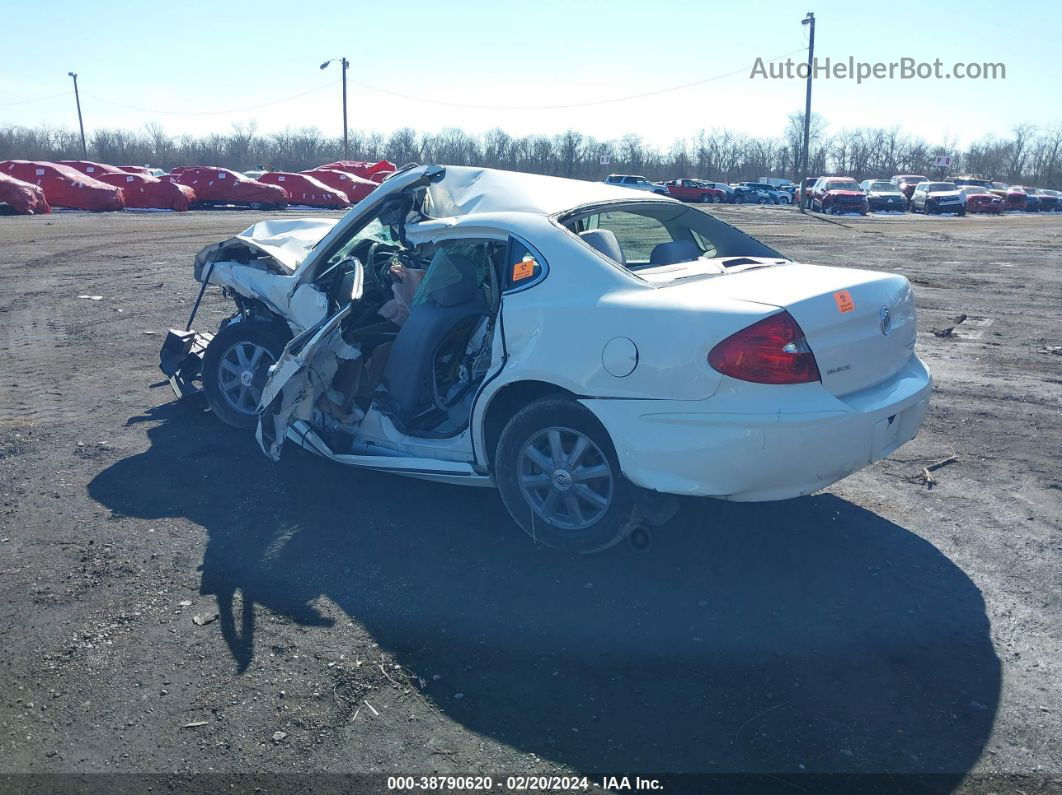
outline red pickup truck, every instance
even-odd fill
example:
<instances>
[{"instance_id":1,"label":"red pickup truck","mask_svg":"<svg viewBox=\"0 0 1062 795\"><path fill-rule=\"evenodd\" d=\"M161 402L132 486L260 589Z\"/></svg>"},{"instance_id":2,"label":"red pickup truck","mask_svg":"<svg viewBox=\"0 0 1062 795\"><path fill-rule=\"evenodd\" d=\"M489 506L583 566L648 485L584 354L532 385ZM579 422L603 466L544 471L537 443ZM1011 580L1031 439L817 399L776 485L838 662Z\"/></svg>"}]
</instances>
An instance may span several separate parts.
<instances>
[{"instance_id":1,"label":"red pickup truck","mask_svg":"<svg viewBox=\"0 0 1062 795\"><path fill-rule=\"evenodd\" d=\"M726 200L724 192L720 190L706 185L699 180L687 178L680 178L658 183L667 190L669 196L683 201L707 203L714 202L722 202Z\"/></svg>"}]
</instances>

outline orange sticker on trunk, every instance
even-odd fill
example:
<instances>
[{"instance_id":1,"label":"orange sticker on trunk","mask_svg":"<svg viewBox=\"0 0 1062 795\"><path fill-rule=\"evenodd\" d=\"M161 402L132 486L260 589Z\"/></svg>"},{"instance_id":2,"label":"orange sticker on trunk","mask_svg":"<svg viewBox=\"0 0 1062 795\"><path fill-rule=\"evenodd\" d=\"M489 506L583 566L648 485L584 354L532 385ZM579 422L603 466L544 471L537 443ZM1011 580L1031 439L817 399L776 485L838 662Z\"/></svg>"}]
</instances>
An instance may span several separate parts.
<instances>
[{"instance_id":1,"label":"orange sticker on trunk","mask_svg":"<svg viewBox=\"0 0 1062 795\"><path fill-rule=\"evenodd\" d=\"M837 305L839 312L843 314L854 310L855 308L854 302L850 294L846 289L833 294L833 296Z\"/></svg>"},{"instance_id":2,"label":"orange sticker on trunk","mask_svg":"<svg viewBox=\"0 0 1062 795\"><path fill-rule=\"evenodd\" d=\"M533 275L536 262L533 258L528 257L513 265L512 280L514 282L529 278Z\"/></svg>"}]
</instances>

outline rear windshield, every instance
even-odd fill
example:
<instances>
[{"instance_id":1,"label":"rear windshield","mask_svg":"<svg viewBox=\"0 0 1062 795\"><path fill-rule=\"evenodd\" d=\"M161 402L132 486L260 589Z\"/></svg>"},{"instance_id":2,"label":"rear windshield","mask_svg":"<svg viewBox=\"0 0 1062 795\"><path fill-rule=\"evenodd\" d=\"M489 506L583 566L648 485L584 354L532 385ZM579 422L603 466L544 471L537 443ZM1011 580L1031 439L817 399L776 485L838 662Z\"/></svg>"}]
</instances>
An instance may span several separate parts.
<instances>
[{"instance_id":1,"label":"rear windshield","mask_svg":"<svg viewBox=\"0 0 1062 795\"><path fill-rule=\"evenodd\" d=\"M773 260L785 260L781 254L736 228L697 209L669 202L639 203L635 202L580 209L559 219L562 225L575 235L596 230L606 230L614 235L622 262L612 255L605 254L631 271L696 261L702 258L765 258Z\"/></svg>"}]
</instances>

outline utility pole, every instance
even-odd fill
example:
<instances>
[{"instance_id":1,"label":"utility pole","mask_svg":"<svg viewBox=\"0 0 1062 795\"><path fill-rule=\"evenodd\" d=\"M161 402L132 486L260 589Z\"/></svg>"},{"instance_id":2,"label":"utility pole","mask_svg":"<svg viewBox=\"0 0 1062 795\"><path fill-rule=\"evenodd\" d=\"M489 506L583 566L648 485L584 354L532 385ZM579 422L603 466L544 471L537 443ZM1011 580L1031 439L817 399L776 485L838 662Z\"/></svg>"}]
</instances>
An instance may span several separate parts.
<instances>
[{"instance_id":1,"label":"utility pole","mask_svg":"<svg viewBox=\"0 0 1062 795\"><path fill-rule=\"evenodd\" d=\"M77 79L78 75L72 72L68 72L68 75L72 77L73 81L79 124L81 141L82 155L82 160L87 160L87 149L82 114L80 105Z\"/></svg>"},{"instance_id":2,"label":"utility pole","mask_svg":"<svg viewBox=\"0 0 1062 795\"><path fill-rule=\"evenodd\" d=\"M804 184L809 166L809 153L810 133L812 86L815 32L815 20L814 13L809 11L800 24L810 26L808 58L808 72L806 84L806 103L805 107L802 160L798 185L801 195L801 202L800 211L804 213L807 204Z\"/></svg>"},{"instance_id":3,"label":"utility pole","mask_svg":"<svg viewBox=\"0 0 1062 795\"><path fill-rule=\"evenodd\" d=\"M331 59L321 64L320 69L324 70L329 64L336 60L341 61L342 79L342 98L343 120L343 143L344 159L349 159L348 127L347 104L347 71L349 67L349 61L344 57L337 59Z\"/></svg>"}]
</instances>

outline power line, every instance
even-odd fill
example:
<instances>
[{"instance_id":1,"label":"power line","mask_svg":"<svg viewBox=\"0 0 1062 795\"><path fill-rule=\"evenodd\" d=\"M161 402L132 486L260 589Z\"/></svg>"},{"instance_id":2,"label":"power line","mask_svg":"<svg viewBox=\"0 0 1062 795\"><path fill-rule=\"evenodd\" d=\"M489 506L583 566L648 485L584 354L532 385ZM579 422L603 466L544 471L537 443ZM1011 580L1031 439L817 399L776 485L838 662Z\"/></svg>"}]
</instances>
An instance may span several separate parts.
<instances>
[{"instance_id":1,"label":"power line","mask_svg":"<svg viewBox=\"0 0 1062 795\"><path fill-rule=\"evenodd\" d=\"M517 105L513 106L476 104L452 102L407 94L382 88L350 78L350 82L367 89L406 100L441 106L469 109L506 111L555 110L597 106L634 100L686 89L742 73L748 73L753 65L749 65L729 72L678 85L631 95L581 102L546 105ZM801 47L793 51L766 59L765 62L772 62L802 52L805 48Z\"/></svg>"},{"instance_id":2,"label":"power line","mask_svg":"<svg viewBox=\"0 0 1062 795\"><path fill-rule=\"evenodd\" d=\"M368 90L410 101L439 106L481 110L513 111L557 110L599 106L636 100L687 89L750 71L750 65L727 72L681 84L629 95L580 102L536 105L491 105L446 101L395 91L359 81L348 77L349 81ZM200 111L179 111L147 108L120 102L93 95L87 95L98 102L150 114L182 116L198 116L221 115L245 112L288 102L326 89L338 84L337 80L303 92L260 104L224 110ZM0 103L0 107L5 107L47 100L70 95L70 90L56 94L6 103ZM769 58L764 62L773 62L801 52L806 48L801 48Z\"/></svg>"},{"instance_id":3,"label":"power line","mask_svg":"<svg viewBox=\"0 0 1062 795\"><path fill-rule=\"evenodd\" d=\"M293 95L272 101L244 107L224 110L206 111L178 111L153 109L117 102L93 95L86 95L97 101L124 108L152 114L186 116L223 115L233 113L239 113L288 102L331 87L337 85L340 81L336 80L321 86Z\"/></svg>"},{"instance_id":4,"label":"power line","mask_svg":"<svg viewBox=\"0 0 1062 795\"><path fill-rule=\"evenodd\" d=\"M63 96L68 96L72 94L72 91L65 91L56 94L10 102L0 103L0 106L4 107L24 104L48 100Z\"/></svg>"}]
</instances>

